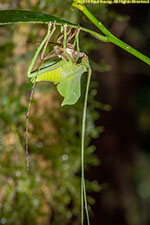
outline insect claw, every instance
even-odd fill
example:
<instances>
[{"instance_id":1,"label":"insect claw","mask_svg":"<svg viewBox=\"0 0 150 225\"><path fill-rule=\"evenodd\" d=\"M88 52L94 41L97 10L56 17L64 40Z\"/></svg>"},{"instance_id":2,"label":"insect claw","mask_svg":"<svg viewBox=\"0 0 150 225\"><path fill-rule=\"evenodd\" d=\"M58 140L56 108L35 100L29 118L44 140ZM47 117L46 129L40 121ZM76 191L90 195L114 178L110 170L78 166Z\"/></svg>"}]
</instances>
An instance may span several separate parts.
<instances>
[{"instance_id":1,"label":"insect claw","mask_svg":"<svg viewBox=\"0 0 150 225\"><path fill-rule=\"evenodd\" d=\"M48 24L48 28L50 31L52 24L52 22L49 22Z\"/></svg>"}]
</instances>

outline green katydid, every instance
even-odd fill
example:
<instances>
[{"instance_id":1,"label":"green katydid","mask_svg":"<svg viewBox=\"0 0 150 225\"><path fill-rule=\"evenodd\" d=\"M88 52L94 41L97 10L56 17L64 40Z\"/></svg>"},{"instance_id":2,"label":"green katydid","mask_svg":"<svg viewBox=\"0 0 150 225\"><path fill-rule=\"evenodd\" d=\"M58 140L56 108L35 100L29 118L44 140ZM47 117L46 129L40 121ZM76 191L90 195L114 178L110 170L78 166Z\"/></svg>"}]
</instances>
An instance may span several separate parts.
<instances>
[{"instance_id":1,"label":"green katydid","mask_svg":"<svg viewBox=\"0 0 150 225\"><path fill-rule=\"evenodd\" d=\"M79 64L75 64L71 61L67 61L66 59L62 59L61 61L57 62L52 65L47 64L43 67L40 67L40 69L35 71L28 76L31 80L33 83L36 78L36 82L45 81L49 81L53 82L57 85L57 89L60 94L64 97L64 99L61 105L70 105L75 104L78 100L81 94L80 91L80 84L81 76L85 71L86 73L88 64L88 60L87 58L83 58L81 63Z\"/></svg>"},{"instance_id":2,"label":"green katydid","mask_svg":"<svg viewBox=\"0 0 150 225\"><path fill-rule=\"evenodd\" d=\"M64 97L64 99L61 105L71 105L76 103L80 97L81 93L80 89L80 85L81 77L84 72L88 72L88 75L86 89L84 104L83 113L82 126L81 149L81 224L83 225L84 221L84 205L85 207L88 225L90 224L87 205L85 184L84 177L84 149L85 129L85 125L87 106L88 91L90 82L91 73L91 69L89 63L88 58L85 53L81 53L79 47L79 33L80 29L75 30L75 31L72 35L71 31L71 27L67 33L67 25L64 25L64 34L57 39L58 45L63 37L63 47L55 46L53 51L48 54L48 55L44 57L45 50L52 35L55 30L55 23L54 21L52 32L51 29L52 23L48 23L48 29L47 33L45 37L36 51L34 56L29 66L27 74L33 84L28 110L26 124L26 148L27 170L29 171L28 146L28 123L29 115L35 84L37 82L44 81L48 81L53 82L57 85L57 89L60 94ZM52 57L57 56L62 59L58 62L54 62L42 64L36 71L32 71L34 64L41 50L42 50L41 59L45 61ZM75 36L74 44L67 43ZM82 61L79 63L77 62L80 57ZM75 45L77 46L77 50L75 49Z\"/></svg>"}]
</instances>

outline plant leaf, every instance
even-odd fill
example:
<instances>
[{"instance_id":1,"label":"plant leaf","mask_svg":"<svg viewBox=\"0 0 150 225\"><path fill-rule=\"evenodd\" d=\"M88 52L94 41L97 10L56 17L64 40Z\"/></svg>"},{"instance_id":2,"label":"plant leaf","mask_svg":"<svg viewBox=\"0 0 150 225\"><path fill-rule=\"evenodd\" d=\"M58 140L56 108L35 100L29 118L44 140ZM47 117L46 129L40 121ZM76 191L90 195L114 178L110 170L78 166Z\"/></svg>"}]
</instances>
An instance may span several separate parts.
<instances>
[{"instance_id":1,"label":"plant leaf","mask_svg":"<svg viewBox=\"0 0 150 225\"><path fill-rule=\"evenodd\" d=\"M68 105L72 105L76 103L80 97L81 95L81 91L80 82L82 73L78 73L80 74L77 74L73 76L71 76L64 80L60 83L57 85L57 89L61 96L62 95L64 98L64 99L61 105L61 106Z\"/></svg>"},{"instance_id":2,"label":"plant leaf","mask_svg":"<svg viewBox=\"0 0 150 225\"><path fill-rule=\"evenodd\" d=\"M70 22L63 20L60 19L56 17L52 16L48 14L33 11L15 10L0 10L0 25L4 25L8 24L19 23L25 22L30 23L47 23L56 21L57 26L58 25L62 25L67 24L70 26L73 25L74 27L78 27L78 25L70 23Z\"/></svg>"}]
</instances>

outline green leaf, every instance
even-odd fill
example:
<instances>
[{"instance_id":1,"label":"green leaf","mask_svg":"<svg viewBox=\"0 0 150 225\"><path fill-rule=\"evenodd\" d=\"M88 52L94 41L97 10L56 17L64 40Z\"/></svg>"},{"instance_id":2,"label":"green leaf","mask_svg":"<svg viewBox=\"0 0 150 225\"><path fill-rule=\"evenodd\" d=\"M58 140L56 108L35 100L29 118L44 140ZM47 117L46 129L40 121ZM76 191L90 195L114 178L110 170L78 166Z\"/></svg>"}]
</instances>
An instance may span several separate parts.
<instances>
[{"instance_id":1,"label":"green leaf","mask_svg":"<svg viewBox=\"0 0 150 225\"><path fill-rule=\"evenodd\" d=\"M31 23L47 23L56 21L57 26L58 25L61 25L68 24L69 26L78 27L78 25L70 23L70 22L63 20L60 19L56 17L43 13L33 11L15 10L0 10L0 25L10 24L15 23L20 23L24 22Z\"/></svg>"},{"instance_id":2,"label":"green leaf","mask_svg":"<svg viewBox=\"0 0 150 225\"><path fill-rule=\"evenodd\" d=\"M72 105L76 103L80 97L81 95L81 91L80 82L82 73L78 73L80 74L77 74L73 76L71 76L64 80L60 83L57 85L57 89L61 96L62 95L64 98L64 99L61 105L61 106L68 105Z\"/></svg>"},{"instance_id":3,"label":"green leaf","mask_svg":"<svg viewBox=\"0 0 150 225\"><path fill-rule=\"evenodd\" d=\"M47 23L56 21L56 25L61 25L68 24L66 25L71 26L74 28L80 28L81 30L89 33L94 37L102 41L106 41L107 37L102 36L102 35L95 32L86 28L80 26L76 24L71 23L65 20L60 19L56 17L52 16L48 14L33 11L15 10L0 10L0 25L12 24L21 23Z\"/></svg>"}]
</instances>

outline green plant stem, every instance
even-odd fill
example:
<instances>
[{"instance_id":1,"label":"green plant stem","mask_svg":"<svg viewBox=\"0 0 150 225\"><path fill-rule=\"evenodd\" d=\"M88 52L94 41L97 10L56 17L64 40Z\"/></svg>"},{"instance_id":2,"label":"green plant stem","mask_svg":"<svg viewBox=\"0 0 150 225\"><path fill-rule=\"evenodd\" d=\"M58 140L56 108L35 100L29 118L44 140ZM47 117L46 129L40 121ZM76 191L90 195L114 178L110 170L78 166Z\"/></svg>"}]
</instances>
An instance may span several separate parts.
<instances>
[{"instance_id":1,"label":"green plant stem","mask_svg":"<svg viewBox=\"0 0 150 225\"><path fill-rule=\"evenodd\" d=\"M85 32L90 34L90 35L103 42L109 42L108 37L100 34L87 28L83 27L81 27L79 26L80 29Z\"/></svg>"},{"instance_id":2,"label":"green plant stem","mask_svg":"<svg viewBox=\"0 0 150 225\"><path fill-rule=\"evenodd\" d=\"M89 67L88 74L87 83L86 88L84 104L83 111L82 124L82 128L81 145L81 225L85 224L84 223L84 205L85 203L85 208L87 219L88 225L90 225L88 210L87 204L86 193L85 183L84 172L84 154L85 138L85 124L87 111L87 107L88 93L89 87L91 76L91 70Z\"/></svg>"},{"instance_id":3,"label":"green plant stem","mask_svg":"<svg viewBox=\"0 0 150 225\"><path fill-rule=\"evenodd\" d=\"M107 37L107 42L110 42L118 46L131 54L135 56L147 64L150 65L150 58L141 53L129 45L122 41L111 33L101 22L96 19L86 7L80 0L74 0L73 4L71 5L77 8L82 11L95 26L102 32L107 36L103 36L106 37Z\"/></svg>"}]
</instances>

